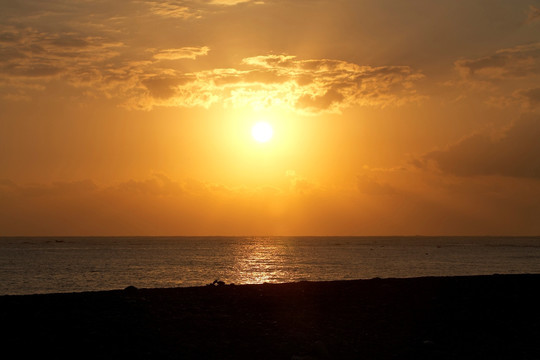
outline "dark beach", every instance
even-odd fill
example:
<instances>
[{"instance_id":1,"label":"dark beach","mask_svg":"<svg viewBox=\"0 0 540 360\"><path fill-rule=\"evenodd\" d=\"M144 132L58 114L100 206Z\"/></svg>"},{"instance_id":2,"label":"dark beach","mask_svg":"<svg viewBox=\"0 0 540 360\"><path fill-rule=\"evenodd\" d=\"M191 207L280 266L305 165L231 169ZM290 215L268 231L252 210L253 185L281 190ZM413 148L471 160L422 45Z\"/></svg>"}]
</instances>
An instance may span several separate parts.
<instances>
[{"instance_id":1,"label":"dark beach","mask_svg":"<svg viewBox=\"0 0 540 360\"><path fill-rule=\"evenodd\" d=\"M4 354L17 354L11 358L61 358L200 359L540 359L540 275L494 275L488 276L412 278L252 285L232 285L162 289L129 289L114 291L0 297L0 318L2 325L2 350Z\"/></svg>"}]
</instances>

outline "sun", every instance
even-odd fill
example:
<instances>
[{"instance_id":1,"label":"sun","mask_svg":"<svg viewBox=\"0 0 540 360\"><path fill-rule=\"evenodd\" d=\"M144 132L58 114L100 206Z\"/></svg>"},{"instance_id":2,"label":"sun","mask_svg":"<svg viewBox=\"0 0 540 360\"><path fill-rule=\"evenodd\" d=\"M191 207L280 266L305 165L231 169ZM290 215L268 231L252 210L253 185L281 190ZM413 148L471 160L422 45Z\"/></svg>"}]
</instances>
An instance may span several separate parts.
<instances>
[{"instance_id":1,"label":"sun","mask_svg":"<svg viewBox=\"0 0 540 360\"><path fill-rule=\"evenodd\" d=\"M273 136L274 131L273 130L272 126L268 123L263 121L261 121L254 124L251 131L253 137L257 142L264 143L270 141Z\"/></svg>"}]
</instances>

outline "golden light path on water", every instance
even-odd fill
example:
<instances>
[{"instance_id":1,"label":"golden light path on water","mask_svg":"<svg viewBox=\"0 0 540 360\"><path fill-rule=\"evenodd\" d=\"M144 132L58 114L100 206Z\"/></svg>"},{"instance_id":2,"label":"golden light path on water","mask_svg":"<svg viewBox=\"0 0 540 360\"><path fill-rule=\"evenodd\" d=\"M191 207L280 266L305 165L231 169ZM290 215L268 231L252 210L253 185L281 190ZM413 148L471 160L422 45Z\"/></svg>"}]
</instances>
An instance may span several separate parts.
<instances>
[{"instance_id":1,"label":"golden light path on water","mask_svg":"<svg viewBox=\"0 0 540 360\"><path fill-rule=\"evenodd\" d=\"M249 244L235 249L234 269L235 279L238 283L250 284L255 283L271 283L287 281L293 278L287 259L294 256L294 249L284 244L277 244L265 238L254 238Z\"/></svg>"},{"instance_id":2,"label":"golden light path on water","mask_svg":"<svg viewBox=\"0 0 540 360\"><path fill-rule=\"evenodd\" d=\"M279 283L284 282L342 280L381 277L456 276L502 273L540 273L540 238L410 237L161 237L91 238L75 237L53 238L18 237L4 238L0 243L0 295L69 292L122 289L129 285L142 288L204 286L217 279L229 284Z\"/></svg>"}]
</instances>

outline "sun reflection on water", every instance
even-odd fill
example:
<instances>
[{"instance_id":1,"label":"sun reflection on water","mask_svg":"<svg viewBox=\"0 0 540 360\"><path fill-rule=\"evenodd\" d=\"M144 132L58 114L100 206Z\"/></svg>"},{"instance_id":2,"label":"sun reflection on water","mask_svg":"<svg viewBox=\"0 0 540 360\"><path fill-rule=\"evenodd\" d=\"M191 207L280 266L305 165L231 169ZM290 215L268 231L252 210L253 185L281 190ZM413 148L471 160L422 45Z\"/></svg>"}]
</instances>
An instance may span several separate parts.
<instances>
[{"instance_id":1,"label":"sun reflection on water","mask_svg":"<svg viewBox=\"0 0 540 360\"><path fill-rule=\"evenodd\" d=\"M273 242L271 238L262 237L245 238L247 244L234 249L234 267L235 281L239 283L249 284L260 283L275 283L289 281L294 277L291 271L291 265L287 260L293 256L293 249L287 244L277 244Z\"/></svg>"},{"instance_id":2,"label":"sun reflection on water","mask_svg":"<svg viewBox=\"0 0 540 360\"><path fill-rule=\"evenodd\" d=\"M229 284L274 283L282 282L342 280L381 277L454 276L502 273L540 273L540 245L538 237L526 238L396 237L380 238L280 237L140 238L63 238L61 243L47 238L7 238L0 242L0 280L0 295L123 289L128 285L145 288L185 286L203 286L217 279Z\"/></svg>"}]
</instances>

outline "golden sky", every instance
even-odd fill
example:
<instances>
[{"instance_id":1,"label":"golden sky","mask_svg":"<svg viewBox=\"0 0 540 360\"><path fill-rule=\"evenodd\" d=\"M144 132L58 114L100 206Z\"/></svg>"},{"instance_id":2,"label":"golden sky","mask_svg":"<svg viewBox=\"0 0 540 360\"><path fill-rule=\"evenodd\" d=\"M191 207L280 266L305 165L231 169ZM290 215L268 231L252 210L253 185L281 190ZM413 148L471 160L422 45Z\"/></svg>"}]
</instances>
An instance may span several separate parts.
<instances>
[{"instance_id":1,"label":"golden sky","mask_svg":"<svg viewBox=\"0 0 540 360\"><path fill-rule=\"evenodd\" d=\"M0 235L540 235L540 0L439 0L262 0L116 0L0 0ZM259 144L251 135L252 126L262 120L273 126L272 140Z\"/></svg>"}]
</instances>

